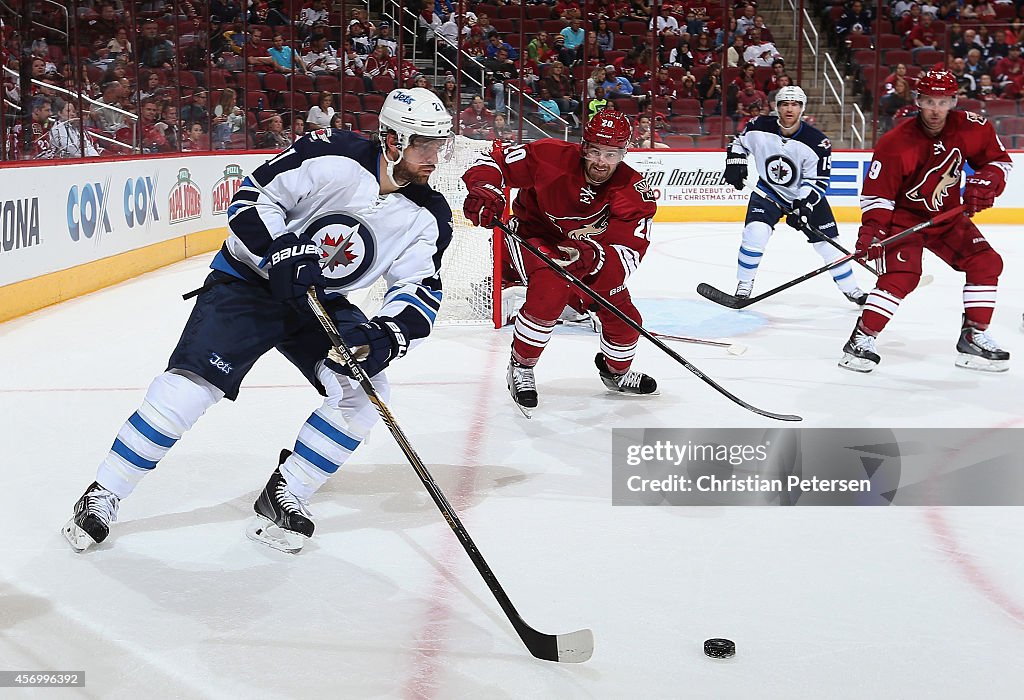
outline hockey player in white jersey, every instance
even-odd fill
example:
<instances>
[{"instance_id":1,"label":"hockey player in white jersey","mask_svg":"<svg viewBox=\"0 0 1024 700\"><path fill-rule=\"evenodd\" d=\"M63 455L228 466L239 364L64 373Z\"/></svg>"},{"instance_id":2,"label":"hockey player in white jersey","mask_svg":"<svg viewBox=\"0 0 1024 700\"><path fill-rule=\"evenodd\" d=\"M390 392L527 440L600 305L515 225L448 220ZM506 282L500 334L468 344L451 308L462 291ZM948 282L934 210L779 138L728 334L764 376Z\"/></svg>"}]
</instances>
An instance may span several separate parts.
<instances>
[{"instance_id":1,"label":"hockey player in white jersey","mask_svg":"<svg viewBox=\"0 0 1024 700\"><path fill-rule=\"evenodd\" d=\"M801 120L807 100L802 88L787 85L778 91L776 97L777 118L762 116L752 120L728 148L724 180L739 190L744 190L748 172L747 155L753 156L759 175L758 182L750 197L738 256L736 297L745 298L751 295L756 274L767 244L776 224L785 215L790 226L805 233L814 248L827 264L844 255L833 246L805 231L808 227L829 238L835 238L838 234L835 218L824 195L828 186L831 166L831 145L829 139L819 130ZM847 262L831 271L836 284L848 300L863 306L868 295L857 286L851 264Z\"/></svg>"},{"instance_id":2,"label":"hockey player in white jersey","mask_svg":"<svg viewBox=\"0 0 1024 700\"><path fill-rule=\"evenodd\" d=\"M124 423L63 532L78 552L105 539L120 504L207 409L223 398L236 399L242 379L259 357L274 348L281 352L325 398L301 427L291 453L286 452L254 506L257 516L247 530L249 537L284 551L297 551L315 529L307 504L311 496L355 451L379 417L363 391L348 374L305 300L307 289L313 286L336 323L346 344L353 348L383 399L389 395L385 368L431 332L441 300L440 260L452 237L452 213L445 199L426 184L444 151L450 147L452 121L440 100L426 89L398 89L389 94L380 113L379 142L344 131L322 129L307 135L245 177L228 210L228 237L214 262L166 370L153 381L140 408ZM369 286L383 275L388 286L382 309L370 320L345 295Z\"/></svg>"}]
</instances>

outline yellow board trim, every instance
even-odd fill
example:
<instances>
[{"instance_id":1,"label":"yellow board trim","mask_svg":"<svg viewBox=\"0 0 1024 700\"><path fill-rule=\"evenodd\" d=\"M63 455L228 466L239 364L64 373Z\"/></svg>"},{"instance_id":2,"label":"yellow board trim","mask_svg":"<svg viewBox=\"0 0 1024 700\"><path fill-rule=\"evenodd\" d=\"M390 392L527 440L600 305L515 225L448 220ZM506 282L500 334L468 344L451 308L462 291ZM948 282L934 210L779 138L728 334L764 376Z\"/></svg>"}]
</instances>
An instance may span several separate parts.
<instances>
[{"instance_id":1,"label":"yellow board trim","mask_svg":"<svg viewBox=\"0 0 1024 700\"><path fill-rule=\"evenodd\" d=\"M742 223L746 214L746 204L725 206L659 206L655 219L656 222L719 222ZM1024 220L1024 208L1000 208L987 209L971 219L977 224L1021 224ZM834 207L833 211L837 221L841 223L859 223L861 219L861 210L857 207Z\"/></svg>"},{"instance_id":2,"label":"yellow board trim","mask_svg":"<svg viewBox=\"0 0 1024 700\"><path fill-rule=\"evenodd\" d=\"M213 251L220 247L227 234L226 228L216 228L190 234L31 279L0 287L0 323L49 306L102 289L196 255Z\"/></svg>"}]
</instances>

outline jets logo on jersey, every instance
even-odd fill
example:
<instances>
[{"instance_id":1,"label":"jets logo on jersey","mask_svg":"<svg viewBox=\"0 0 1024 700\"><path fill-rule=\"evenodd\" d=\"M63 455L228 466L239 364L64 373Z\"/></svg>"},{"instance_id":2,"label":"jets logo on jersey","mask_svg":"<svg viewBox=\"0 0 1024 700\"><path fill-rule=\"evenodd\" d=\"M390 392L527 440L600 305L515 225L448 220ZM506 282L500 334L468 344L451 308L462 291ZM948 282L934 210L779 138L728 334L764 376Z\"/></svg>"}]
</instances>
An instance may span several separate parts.
<instances>
[{"instance_id":1,"label":"jets logo on jersey","mask_svg":"<svg viewBox=\"0 0 1024 700\"><path fill-rule=\"evenodd\" d=\"M331 213L314 218L306 227L304 232L316 242L322 251L321 262L325 276L340 286L359 279L373 264L377 248L374 236L369 226L363 221L349 214Z\"/></svg>"},{"instance_id":2,"label":"jets logo on jersey","mask_svg":"<svg viewBox=\"0 0 1024 700\"><path fill-rule=\"evenodd\" d=\"M547 215L553 224L568 238L579 240L602 234L607 229L610 212L609 205L606 205L596 213L585 217L555 217L550 214Z\"/></svg>"},{"instance_id":3,"label":"jets logo on jersey","mask_svg":"<svg viewBox=\"0 0 1024 700\"><path fill-rule=\"evenodd\" d=\"M831 149L831 145L830 141L826 136L818 145L818 149Z\"/></svg>"},{"instance_id":4,"label":"jets logo on jersey","mask_svg":"<svg viewBox=\"0 0 1024 700\"><path fill-rule=\"evenodd\" d=\"M792 161L784 155L778 154L765 159L765 178L773 184L783 187L789 187L796 181L798 170Z\"/></svg>"},{"instance_id":5,"label":"jets logo on jersey","mask_svg":"<svg viewBox=\"0 0 1024 700\"><path fill-rule=\"evenodd\" d=\"M906 195L910 201L923 203L929 212L937 212L941 210L945 199L951 189L959 187L963 157L959 148L953 148L938 165L927 171L921 180L910 189Z\"/></svg>"}]
</instances>

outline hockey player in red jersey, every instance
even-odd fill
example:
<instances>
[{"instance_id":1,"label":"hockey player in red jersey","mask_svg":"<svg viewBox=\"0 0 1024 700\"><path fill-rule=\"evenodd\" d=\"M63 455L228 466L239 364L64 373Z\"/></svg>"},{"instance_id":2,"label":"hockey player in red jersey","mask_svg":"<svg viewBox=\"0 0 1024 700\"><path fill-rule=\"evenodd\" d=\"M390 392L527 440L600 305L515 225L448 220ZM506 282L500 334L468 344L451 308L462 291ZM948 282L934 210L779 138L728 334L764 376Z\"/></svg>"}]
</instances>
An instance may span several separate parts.
<instances>
[{"instance_id":1,"label":"hockey player in red jersey","mask_svg":"<svg viewBox=\"0 0 1024 700\"><path fill-rule=\"evenodd\" d=\"M1002 260L969 217L992 206L1004 189L1012 164L991 123L974 112L953 111L958 87L956 77L946 70L933 70L921 75L917 85L918 118L906 121L884 135L877 143L861 194L862 222L858 236L856 252L878 262L881 273L845 348L840 367L868 373L881 361L874 342L905 297L919 284L923 249L927 249L967 277L963 291L964 316L957 346L957 366L986 371L1006 371L1009 357L986 332L994 311L998 278L1003 268ZM879 242L892 234L959 206L961 174L967 164L975 171L966 178L963 200L965 215L926 229L892 245L883 247Z\"/></svg>"},{"instance_id":2,"label":"hockey player in red jersey","mask_svg":"<svg viewBox=\"0 0 1024 700\"><path fill-rule=\"evenodd\" d=\"M641 175L622 161L632 132L628 119L617 112L600 112L587 124L581 145L553 139L495 149L462 176L469 190L464 207L466 217L476 225L489 226L505 210L504 188L520 188L507 224L639 324L642 320L624 285L647 251L652 220L656 210L655 195ZM527 415L538 403L533 369L551 336L557 319L566 306L580 304L580 293L542 262L509 239L508 246L511 261L527 284L526 300L516 319L507 380L512 397ZM610 390L634 394L654 394L658 387L653 377L630 369L640 334L604 309L597 312L602 325L600 350L595 359L602 381Z\"/></svg>"}]
</instances>

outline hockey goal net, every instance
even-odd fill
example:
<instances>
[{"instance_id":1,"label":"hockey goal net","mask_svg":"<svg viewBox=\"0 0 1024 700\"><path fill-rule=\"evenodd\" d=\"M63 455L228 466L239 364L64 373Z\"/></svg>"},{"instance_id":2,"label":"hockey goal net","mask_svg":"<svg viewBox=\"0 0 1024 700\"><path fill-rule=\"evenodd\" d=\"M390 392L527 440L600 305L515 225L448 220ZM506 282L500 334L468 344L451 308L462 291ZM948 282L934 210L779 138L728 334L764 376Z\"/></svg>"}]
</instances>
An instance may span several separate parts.
<instances>
[{"instance_id":1,"label":"hockey goal net","mask_svg":"<svg viewBox=\"0 0 1024 700\"><path fill-rule=\"evenodd\" d=\"M494 313L495 299L494 279L500 279L500 273L495 275L494 234L471 224L463 214L463 205L467 192L461 176L482 154L490 150L492 142L456 136L451 157L439 165L431 180L432 186L444 195L453 213L453 239L442 260L441 276L443 289L443 298L436 324L443 325L468 324L497 324ZM379 308L386 290L384 280L379 280L370 290L364 304L366 311Z\"/></svg>"}]
</instances>

